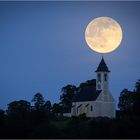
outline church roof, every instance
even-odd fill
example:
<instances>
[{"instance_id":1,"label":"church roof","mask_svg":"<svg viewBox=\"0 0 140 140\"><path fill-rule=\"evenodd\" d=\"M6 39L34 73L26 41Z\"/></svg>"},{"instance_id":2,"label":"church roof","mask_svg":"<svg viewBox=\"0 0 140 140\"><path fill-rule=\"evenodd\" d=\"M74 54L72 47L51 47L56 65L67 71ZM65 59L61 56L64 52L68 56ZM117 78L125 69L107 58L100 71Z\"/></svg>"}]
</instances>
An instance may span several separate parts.
<instances>
[{"instance_id":1,"label":"church roof","mask_svg":"<svg viewBox=\"0 0 140 140\"><path fill-rule=\"evenodd\" d=\"M79 90L74 97L72 102L89 101L95 101L101 92L101 90L99 91L100 90L96 90L96 87L92 85L93 86L90 86L84 87Z\"/></svg>"},{"instance_id":2,"label":"church roof","mask_svg":"<svg viewBox=\"0 0 140 140\"><path fill-rule=\"evenodd\" d=\"M110 72L102 56L102 59L96 71L94 72Z\"/></svg>"}]
</instances>

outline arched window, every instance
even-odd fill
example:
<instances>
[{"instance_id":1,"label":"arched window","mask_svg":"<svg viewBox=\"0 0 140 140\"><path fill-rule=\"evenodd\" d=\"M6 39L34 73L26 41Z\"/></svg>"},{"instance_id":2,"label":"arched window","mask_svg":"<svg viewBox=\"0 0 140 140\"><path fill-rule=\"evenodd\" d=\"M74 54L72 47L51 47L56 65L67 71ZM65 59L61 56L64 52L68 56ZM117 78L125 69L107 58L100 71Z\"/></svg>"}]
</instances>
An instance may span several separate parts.
<instances>
[{"instance_id":1,"label":"arched window","mask_svg":"<svg viewBox=\"0 0 140 140\"><path fill-rule=\"evenodd\" d=\"M104 74L104 81L107 81L107 74Z\"/></svg>"},{"instance_id":2,"label":"arched window","mask_svg":"<svg viewBox=\"0 0 140 140\"><path fill-rule=\"evenodd\" d=\"M97 77L97 81L101 81L101 74L98 74Z\"/></svg>"},{"instance_id":3,"label":"arched window","mask_svg":"<svg viewBox=\"0 0 140 140\"><path fill-rule=\"evenodd\" d=\"M98 89L101 89L101 85L99 83L98 85Z\"/></svg>"},{"instance_id":4,"label":"arched window","mask_svg":"<svg viewBox=\"0 0 140 140\"><path fill-rule=\"evenodd\" d=\"M93 109L92 104L91 106L91 112Z\"/></svg>"}]
</instances>

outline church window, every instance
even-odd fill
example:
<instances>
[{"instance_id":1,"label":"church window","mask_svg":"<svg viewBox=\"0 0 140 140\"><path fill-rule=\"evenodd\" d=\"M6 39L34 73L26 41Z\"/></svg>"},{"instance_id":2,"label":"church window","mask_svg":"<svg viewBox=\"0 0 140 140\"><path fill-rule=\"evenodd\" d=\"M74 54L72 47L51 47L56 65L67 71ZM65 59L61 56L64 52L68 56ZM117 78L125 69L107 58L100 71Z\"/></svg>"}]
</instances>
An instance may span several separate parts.
<instances>
[{"instance_id":1,"label":"church window","mask_svg":"<svg viewBox=\"0 0 140 140\"><path fill-rule=\"evenodd\" d=\"M98 74L97 77L98 77L98 81L101 81L101 74Z\"/></svg>"},{"instance_id":2,"label":"church window","mask_svg":"<svg viewBox=\"0 0 140 140\"><path fill-rule=\"evenodd\" d=\"M91 105L91 110L92 112L93 108Z\"/></svg>"},{"instance_id":3,"label":"church window","mask_svg":"<svg viewBox=\"0 0 140 140\"><path fill-rule=\"evenodd\" d=\"M104 74L104 81L107 81L107 74Z\"/></svg>"},{"instance_id":4,"label":"church window","mask_svg":"<svg viewBox=\"0 0 140 140\"><path fill-rule=\"evenodd\" d=\"M101 89L101 85L99 83L98 85L98 89Z\"/></svg>"}]
</instances>

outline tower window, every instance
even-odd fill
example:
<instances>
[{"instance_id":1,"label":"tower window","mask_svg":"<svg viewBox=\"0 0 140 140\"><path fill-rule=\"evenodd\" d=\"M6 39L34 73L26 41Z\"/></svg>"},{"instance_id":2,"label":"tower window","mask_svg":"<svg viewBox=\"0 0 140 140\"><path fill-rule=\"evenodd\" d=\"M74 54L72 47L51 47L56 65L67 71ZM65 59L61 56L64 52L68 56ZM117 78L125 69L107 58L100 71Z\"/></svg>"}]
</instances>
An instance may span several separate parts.
<instances>
[{"instance_id":1,"label":"tower window","mask_svg":"<svg viewBox=\"0 0 140 140\"><path fill-rule=\"evenodd\" d=\"M98 81L101 81L101 74L99 74L97 75Z\"/></svg>"},{"instance_id":2,"label":"tower window","mask_svg":"<svg viewBox=\"0 0 140 140\"><path fill-rule=\"evenodd\" d=\"M104 74L104 81L107 81L107 74Z\"/></svg>"},{"instance_id":3,"label":"tower window","mask_svg":"<svg viewBox=\"0 0 140 140\"><path fill-rule=\"evenodd\" d=\"M91 105L91 110L92 112L93 108Z\"/></svg>"},{"instance_id":4,"label":"tower window","mask_svg":"<svg viewBox=\"0 0 140 140\"><path fill-rule=\"evenodd\" d=\"M98 85L98 89L101 89L101 85L99 83Z\"/></svg>"}]
</instances>

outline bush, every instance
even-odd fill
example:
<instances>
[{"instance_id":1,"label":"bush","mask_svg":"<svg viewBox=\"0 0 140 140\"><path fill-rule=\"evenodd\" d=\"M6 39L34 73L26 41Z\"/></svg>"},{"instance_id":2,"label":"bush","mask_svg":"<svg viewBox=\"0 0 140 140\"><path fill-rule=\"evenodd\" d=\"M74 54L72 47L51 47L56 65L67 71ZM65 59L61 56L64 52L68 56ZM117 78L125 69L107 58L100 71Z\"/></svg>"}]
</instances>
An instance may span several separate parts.
<instances>
[{"instance_id":1,"label":"bush","mask_svg":"<svg viewBox=\"0 0 140 140\"><path fill-rule=\"evenodd\" d=\"M45 123L43 123L37 126L33 131L29 137L30 138L36 138L34 139L39 138L41 139L44 138L42 139L46 138L44 139L49 138L58 138L59 136L59 132L57 128L53 125L47 122Z\"/></svg>"}]
</instances>

